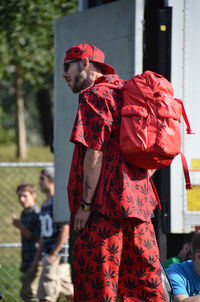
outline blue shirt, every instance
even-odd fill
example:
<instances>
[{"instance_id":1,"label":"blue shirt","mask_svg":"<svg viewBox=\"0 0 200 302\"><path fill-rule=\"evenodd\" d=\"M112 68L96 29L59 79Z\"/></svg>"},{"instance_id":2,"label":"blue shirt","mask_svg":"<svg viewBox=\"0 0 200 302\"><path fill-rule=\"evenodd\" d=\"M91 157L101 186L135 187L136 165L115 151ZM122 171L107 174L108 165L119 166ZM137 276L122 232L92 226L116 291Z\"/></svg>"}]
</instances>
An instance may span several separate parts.
<instances>
[{"instance_id":1,"label":"blue shirt","mask_svg":"<svg viewBox=\"0 0 200 302\"><path fill-rule=\"evenodd\" d=\"M23 273L24 272L29 268L34 258L36 251L36 243L38 242L40 235L40 229L39 212L39 208L35 205L32 207L24 210L21 214L20 220L23 226L27 228L32 234L31 238L29 239L24 236L22 232L21 234L22 250L22 264L20 269Z\"/></svg>"},{"instance_id":2,"label":"blue shirt","mask_svg":"<svg viewBox=\"0 0 200 302\"><path fill-rule=\"evenodd\" d=\"M173 288L174 296L181 294L188 296L194 296L200 294L200 276L195 272L192 259L187 261L185 261L185 262L172 264L168 269L167 267L167 272L171 281Z\"/></svg>"},{"instance_id":3,"label":"blue shirt","mask_svg":"<svg viewBox=\"0 0 200 302\"><path fill-rule=\"evenodd\" d=\"M51 199L48 203L44 203L41 208L40 216L41 228L41 234L43 245L43 250L44 254L50 254L55 246L59 236L61 230L61 226L55 222L54 223L53 216L53 199ZM68 240L60 251L59 255L67 258L68 256Z\"/></svg>"}]
</instances>

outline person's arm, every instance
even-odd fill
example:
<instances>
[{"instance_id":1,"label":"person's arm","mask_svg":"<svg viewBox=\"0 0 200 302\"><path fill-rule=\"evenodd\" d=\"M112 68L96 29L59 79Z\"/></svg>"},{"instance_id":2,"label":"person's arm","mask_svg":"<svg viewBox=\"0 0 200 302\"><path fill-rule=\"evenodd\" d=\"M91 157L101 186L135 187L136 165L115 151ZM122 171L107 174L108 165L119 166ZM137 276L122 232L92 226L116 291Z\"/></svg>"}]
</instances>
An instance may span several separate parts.
<instances>
[{"instance_id":1,"label":"person's arm","mask_svg":"<svg viewBox=\"0 0 200 302\"><path fill-rule=\"evenodd\" d=\"M31 263L31 268L32 272L36 273L37 271L38 265L42 255L43 247L42 237L40 237L39 242L39 243L34 259L32 265Z\"/></svg>"},{"instance_id":2,"label":"person's arm","mask_svg":"<svg viewBox=\"0 0 200 302\"><path fill-rule=\"evenodd\" d=\"M195 296L189 296L191 297L184 295L181 294L174 296L174 302L200 302L200 294L199 294Z\"/></svg>"},{"instance_id":3,"label":"person's arm","mask_svg":"<svg viewBox=\"0 0 200 302\"><path fill-rule=\"evenodd\" d=\"M183 273L182 264L174 263L176 264L173 264L166 270L170 279L171 283L173 288L174 302L200 302L200 295L193 296L189 296L188 287L187 285L189 280L187 279L190 278L191 278L191 276L189 277Z\"/></svg>"},{"instance_id":4,"label":"person's arm","mask_svg":"<svg viewBox=\"0 0 200 302\"><path fill-rule=\"evenodd\" d=\"M19 229L26 238L29 239L32 237L32 232L23 225L20 220L14 213L12 217L12 222L15 227Z\"/></svg>"},{"instance_id":5,"label":"person's arm","mask_svg":"<svg viewBox=\"0 0 200 302\"><path fill-rule=\"evenodd\" d=\"M103 152L101 151L91 149L87 149L84 160L84 166L83 173L84 171L83 184L83 199L88 203L92 203L94 194L98 183L101 171L103 155Z\"/></svg>"},{"instance_id":6,"label":"person's arm","mask_svg":"<svg viewBox=\"0 0 200 302\"><path fill-rule=\"evenodd\" d=\"M149 169L151 170L147 170L149 171L149 174L152 178L153 174L158 170L155 169Z\"/></svg>"},{"instance_id":7,"label":"person's arm","mask_svg":"<svg viewBox=\"0 0 200 302\"><path fill-rule=\"evenodd\" d=\"M58 239L55 246L52 251L50 255L48 255L48 261L51 263L53 263L57 257L58 254L66 241L69 236L69 226L70 225L66 224L62 226L61 231L58 237Z\"/></svg>"},{"instance_id":8,"label":"person's arm","mask_svg":"<svg viewBox=\"0 0 200 302\"><path fill-rule=\"evenodd\" d=\"M103 153L102 151L95 150L88 148L86 152L84 160L83 177L83 200L89 204L92 204L95 192L99 179L102 167ZM74 230L77 231L84 229L90 214L90 211L85 211L81 208L79 208L79 209L75 215L74 220Z\"/></svg>"}]
</instances>

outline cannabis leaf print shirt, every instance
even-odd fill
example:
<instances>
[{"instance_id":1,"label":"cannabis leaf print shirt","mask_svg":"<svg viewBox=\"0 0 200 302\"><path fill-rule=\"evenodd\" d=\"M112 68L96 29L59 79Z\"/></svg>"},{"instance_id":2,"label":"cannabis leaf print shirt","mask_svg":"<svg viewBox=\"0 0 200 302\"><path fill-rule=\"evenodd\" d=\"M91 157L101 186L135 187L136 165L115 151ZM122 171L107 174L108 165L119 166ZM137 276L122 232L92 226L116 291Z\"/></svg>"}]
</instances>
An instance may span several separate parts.
<instances>
[{"instance_id":1,"label":"cannabis leaf print shirt","mask_svg":"<svg viewBox=\"0 0 200 302\"><path fill-rule=\"evenodd\" d=\"M108 217L117 218L122 218L135 217L147 222L151 217L157 203L156 197L153 190L150 179L146 170L137 168L130 165L125 161L120 151L119 143L120 123L120 112L122 103L120 93L120 89L124 83L117 75L106 75L99 78L89 87L81 92L79 98L79 104L76 117L71 136L70 141L75 144L68 185L68 190L69 204L72 218L78 209L82 198L83 168L83 162L86 150L88 148L103 151L103 160L101 173L93 202L94 204L93 209ZM110 88L102 83L108 83L118 85L119 89Z\"/></svg>"}]
</instances>

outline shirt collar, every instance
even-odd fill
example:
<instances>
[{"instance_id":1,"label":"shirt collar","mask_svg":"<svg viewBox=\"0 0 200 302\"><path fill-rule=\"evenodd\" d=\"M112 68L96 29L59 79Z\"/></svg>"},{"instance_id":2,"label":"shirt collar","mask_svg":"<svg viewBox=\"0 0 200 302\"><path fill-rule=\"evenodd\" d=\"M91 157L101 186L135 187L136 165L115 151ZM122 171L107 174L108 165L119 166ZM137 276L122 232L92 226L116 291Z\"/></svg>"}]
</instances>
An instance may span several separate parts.
<instances>
[{"instance_id":1,"label":"shirt collar","mask_svg":"<svg viewBox=\"0 0 200 302\"><path fill-rule=\"evenodd\" d=\"M121 80L120 80L118 75L116 74L111 74L107 75L104 75L100 77L99 77L92 83L96 84L104 82L105 84L105 82L107 83L111 83L113 84L117 81L123 81Z\"/></svg>"},{"instance_id":2,"label":"shirt collar","mask_svg":"<svg viewBox=\"0 0 200 302\"><path fill-rule=\"evenodd\" d=\"M100 77L99 77L94 81L92 82L90 86L80 92L80 98L85 92L86 91L87 91L92 88L97 84L104 83L108 83L113 84L117 86L122 87L124 85L125 81L119 78L120 77L116 74L107 74L109 75L104 75Z\"/></svg>"},{"instance_id":3,"label":"shirt collar","mask_svg":"<svg viewBox=\"0 0 200 302\"><path fill-rule=\"evenodd\" d=\"M33 212L36 208L36 205L34 205L31 207L26 209L25 208L23 212L26 214Z\"/></svg>"}]
</instances>

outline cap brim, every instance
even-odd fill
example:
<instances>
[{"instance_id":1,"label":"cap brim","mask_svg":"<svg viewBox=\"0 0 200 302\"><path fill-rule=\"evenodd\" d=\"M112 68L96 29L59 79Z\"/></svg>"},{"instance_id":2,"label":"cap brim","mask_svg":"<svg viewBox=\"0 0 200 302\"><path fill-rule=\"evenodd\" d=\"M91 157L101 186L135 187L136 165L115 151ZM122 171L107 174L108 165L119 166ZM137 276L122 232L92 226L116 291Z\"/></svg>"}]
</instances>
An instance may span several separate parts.
<instances>
[{"instance_id":1,"label":"cap brim","mask_svg":"<svg viewBox=\"0 0 200 302\"><path fill-rule=\"evenodd\" d=\"M116 72L114 68L110 65L96 61L90 60L91 61L99 64L101 68L103 74L116 74Z\"/></svg>"}]
</instances>

